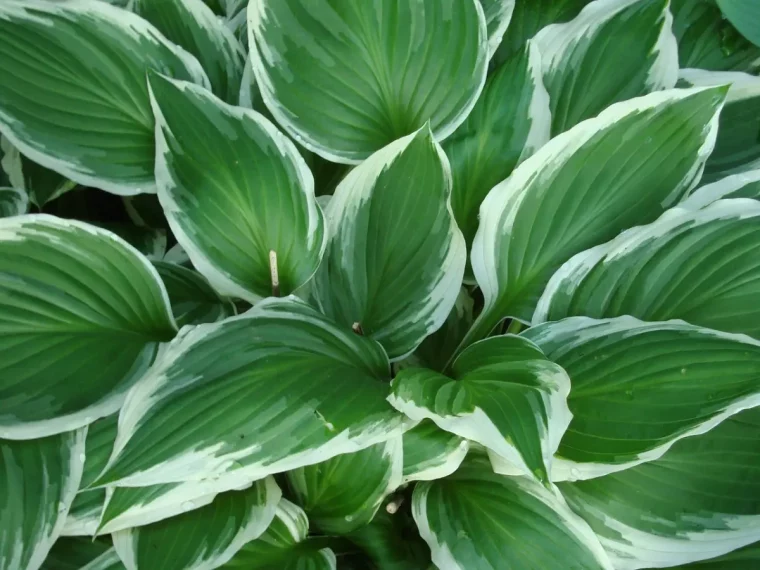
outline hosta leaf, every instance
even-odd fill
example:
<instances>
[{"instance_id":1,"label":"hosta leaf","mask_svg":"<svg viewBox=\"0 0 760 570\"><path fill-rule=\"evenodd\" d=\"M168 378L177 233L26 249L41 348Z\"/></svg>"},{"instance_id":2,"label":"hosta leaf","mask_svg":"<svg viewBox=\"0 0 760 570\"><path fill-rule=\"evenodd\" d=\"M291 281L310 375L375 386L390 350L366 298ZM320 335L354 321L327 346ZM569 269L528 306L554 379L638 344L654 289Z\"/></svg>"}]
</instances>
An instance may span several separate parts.
<instances>
[{"instance_id":1,"label":"hosta leaf","mask_svg":"<svg viewBox=\"0 0 760 570\"><path fill-rule=\"evenodd\" d=\"M760 78L745 73L735 72L711 72L695 69L683 69L680 78L686 83L693 86L706 86L731 84L724 108L720 115L719 130L714 150L706 164L702 183L711 182L731 174L749 171L760 168L760 100Z\"/></svg>"},{"instance_id":2,"label":"hosta leaf","mask_svg":"<svg viewBox=\"0 0 760 570\"><path fill-rule=\"evenodd\" d=\"M223 568L242 568L246 570L336 570L336 556L330 549L321 547L307 538L310 523L302 509L283 498L277 508L273 522L261 537L246 544Z\"/></svg>"},{"instance_id":3,"label":"hosta leaf","mask_svg":"<svg viewBox=\"0 0 760 570\"><path fill-rule=\"evenodd\" d=\"M450 161L453 181L452 192L452 206L458 226L462 229L469 247L478 227L478 213L480 205L491 188L508 176L516 166L549 140L551 121L549 97L543 84L540 55L536 46L531 42L525 49L515 54L490 77L478 102L465 122L442 145Z\"/></svg>"},{"instance_id":4,"label":"hosta leaf","mask_svg":"<svg viewBox=\"0 0 760 570\"><path fill-rule=\"evenodd\" d=\"M11 185L17 188L25 190L29 197L29 201L39 208L58 197L74 188L76 184L57 173L39 165L23 156L5 137L0 136L0 146L4 155L2 159L2 167L8 175Z\"/></svg>"},{"instance_id":5,"label":"hosta leaf","mask_svg":"<svg viewBox=\"0 0 760 570\"><path fill-rule=\"evenodd\" d=\"M29 205L29 199L25 191L20 189L8 187L0 187L0 218L16 216L21 215L27 212Z\"/></svg>"},{"instance_id":6,"label":"hosta leaf","mask_svg":"<svg viewBox=\"0 0 760 570\"><path fill-rule=\"evenodd\" d=\"M254 302L271 294L288 294L307 281L316 270L325 246L324 222L314 197L312 176L293 144L268 121L255 112L225 104L203 88L153 75L150 80L158 143L156 173L159 196L174 234L196 267L218 291ZM272 253L276 255L278 283L272 270Z\"/></svg>"},{"instance_id":7,"label":"hosta leaf","mask_svg":"<svg viewBox=\"0 0 760 570\"><path fill-rule=\"evenodd\" d=\"M760 338L760 201L737 199L716 202L702 210L687 210L676 208L667 212L657 222L626 231L612 241L577 255L561 267L551 280L537 308L533 323L559 320L567 316L612 317L630 315L648 321L682 319L696 325Z\"/></svg>"},{"instance_id":8,"label":"hosta leaf","mask_svg":"<svg viewBox=\"0 0 760 570\"><path fill-rule=\"evenodd\" d=\"M504 477L493 473L485 457L471 457L456 472L446 479L417 484L413 497L413 514L421 535L431 549L433 561L438 568L449 570L500 570L506 568L532 568L546 570L567 570L569 564L585 570L612 568L598 541L586 523L572 513L560 496L525 477Z\"/></svg>"},{"instance_id":9,"label":"hosta leaf","mask_svg":"<svg viewBox=\"0 0 760 570\"><path fill-rule=\"evenodd\" d=\"M719 71L743 71L754 73L760 70L760 47L755 46L742 36L722 14L714 0L671 0L670 8L674 16L673 29L678 39L680 68L698 68Z\"/></svg>"},{"instance_id":10,"label":"hosta leaf","mask_svg":"<svg viewBox=\"0 0 760 570\"><path fill-rule=\"evenodd\" d=\"M243 315L222 322L183 329L146 376L132 390L120 413L119 430L112 456L98 483L138 486L175 482L213 480L230 490L251 479L324 461L339 454L353 452L401 434L409 424L385 402L389 370L387 358L379 344L336 326L303 302L293 298L265 300Z\"/></svg>"},{"instance_id":11,"label":"hosta leaf","mask_svg":"<svg viewBox=\"0 0 760 570\"><path fill-rule=\"evenodd\" d=\"M760 561L760 542L758 542L719 557L689 564L673 567L673 570L756 570Z\"/></svg>"},{"instance_id":12,"label":"hosta leaf","mask_svg":"<svg viewBox=\"0 0 760 570\"><path fill-rule=\"evenodd\" d=\"M91 538L63 538L56 541L40 569L43 570L125 570L116 552L108 542L102 541L95 541Z\"/></svg>"},{"instance_id":13,"label":"hosta leaf","mask_svg":"<svg viewBox=\"0 0 760 570\"><path fill-rule=\"evenodd\" d=\"M471 260L475 275L484 295L484 309L465 340L469 343L488 334L505 316L512 316L529 323L539 297L553 272L573 255L613 238L622 230L637 224L651 222L692 188L698 179L716 136L718 113L722 105L725 88L662 91L612 106L598 117L584 122L555 138L517 168L511 176L492 190L481 206L481 223L473 244Z\"/></svg>"},{"instance_id":14,"label":"hosta leaf","mask_svg":"<svg viewBox=\"0 0 760 570\"><path fill-rule=\"evenodd\" d=\"M26 157L79 183L126 195L154 191L154 129L145 74L150 69L206 85L207 79L197 60L167 40L154 28L138 16L99 1L67 0L57 2L40 2L36 0L4 0L0 8L0 76L14 80L0 81L0 130Z\"/></svg>"},{"instance_id":15,"label":"hosta leaf","mask_svg":"<svg viewBox=\"0 0 760 570\"><path fill-rule=\"evenodd\" d=\"M330 235L325 257L315 279L317 299L323 311L342 325L355 328L381 343L392 360L402 358L416 348L425 337L441 327L455 302L462 280L466 258L464 238L455 223L449 204L451 181L448 161L428 129L424 128L416 133L395 141L350 172L336 190L326 212Z\"/></svg>"},{"instance_id":16,"label":"hosta leaf","mask_svg":"<svg viewBox=\"0 0 760 570\"><path fill-rule=\"evenodd\" d=\"M677 205L682 208L693 209L700 209L720 199L737 198L748 198L760 200L760 170L733 175L696 189L686 200Z\"/></svg>"},{"instance_id":17,"label":"hosta leaf","mask_svg":"<svg viewBox=\"0 0 760 570\"><path fill-rule=\"evenodd\" d=\"M495 54L492 59L497 65L502 63L514 54L523 50L527 42L540 30L549 24L566 22L574 18L590 0L516 0L515 5L509 25Z\"/></svg>"},{"instance_id":18,"label":"hosta leaf","mask_svg":"<svg viewBox=\"0 0 760 570\"><path fill-rule=\"evenodd\" d=\"M196 57L207 73L211 87L216 95L229 103L236 103L239 92L245 58L245 53L239 42L225 25L202 0L134 0L132 7L134 12L152 24L172 42L183 48Z\"/></svg>"},{"instance_id":19,"label":"hosta leaf","mask_svg":"<svg viewBox=\"0 0 760 570\"><path fill-rule=\"evenodd\" d=\"M403 435L403 483L419 480L434 480L448 476L456 470L465 458L469 449L469 441L439 428L433 421L426 419Z\"/></svg>"},{"instance_id":20,"label":"hosta leaf","mask_svg":"<svg viewBox=\"0 0 760 570\"><path fill-rule=\"evenodd\" d=\"M154 265L167 290L176 322L180 327L186 324L197 324L215 322L235 314L234 306L231 302L223 300L213 289L204 277L191 269L175 264L162 261L154 261Z\"/></svg>"},{"instance_id":21,"label":"hosta leaf","mask_svg":"<svg viewBox=\"0 0 760 570\"><path fill-rule=\"evenodd\" d=\"M504 34L507 29L515 7L515 0L480 0L484 13L487 27L489 58L493 56L502 40Z\"/></svg>"},{"instance_id":22,"label":"hosta leaf","mask_svg":"<svg viewBox=\"0 0 760 570\"><path fill-rule=\"evenodd\" d=\"M413 518L397 513L393 515L381 510L374 518L371 523L358 529L348 536L351 542L359 546L373 564L372 568L379 570L415 570L432 569L429 549L416 532ZM357 565L357 570L361 570L366 567Z\"/></svg>"},{"instance_id":23,"label":"hosta leaf","mask_svg":"<svg viewBox=\"0 0 760 570\"><path fill-rule=\"evenodd\" d=\"M86 428L31 441L0 440L0 481L2 485L0 496L0 569L5 570L37 570L43 563L51 547L61 532L67 513L77 491L83 471Z\"/></svg>"},{"instance_id":24,"label":"hosta leaf","mask_svg":"<svg viewBox=\"0 0 760 570\"><path fill-rule=\"evenodd\" d=\"M0 219L0 351L5 355L0 362L0 436L15 439L32 439L78 428L119 409L129 388L150 365L160 343L173 339L175 329L166 293L155 270L136 250L110 232L79 222L42 215L29 215Z\"/></svg>"},{"instance_id":25,"label":"hosta leaf","mask_svg":"<svg viewBox=\"0 0 760 570\"><path fill-rule=\"evenodd\" d=\"M250 3L248 15L251 53L256 78L265 102L277 120L292 136L309 149L332 161L357 163L393 141L418 130L428 122L438 141L453 133L472 108L485 82L488 58L488 38L485 19L479 0L447 0L433 3L404 0L388 0L369 2L344 2L336 0L256 0Z\"/></svg>"},{"instance_id":26,"label":"hosta leaf","mask_svg":"<svg viewBox=\"0 0 760 570\"><path fill-rule=\"evenodd\" d=\"M547 481L552 457L571 418L566 402L570 387L570 380L561 367L549 361L534 344L520 337L509 335L484 340L466 348L455 361L451 370L452 379L427 369L403 369L392 382L391 404L414 420L431 419L441 428L479 443L511 465L517 472Z\"/></svg>"},{"instance_id":27,"label":"hosta leaf","mask_svg":"<svg viewBox=\"0 0 760 570\"><path fill-rule=\"evenodd\" d=\"M162 229L157 229L140 226L136 226L128 223L97 223L95 224L115 234L131 245L150 260L161 260L166 253L167 239L166 231Z\"/></svg>"},{"instance_id":28,"label":"hosta leaf","mask_svg":"<svg viewBox=\"0 0 760 570\"><path fill-rule=\"evenodd\" d=\"M553 464L552 479L556 481L593 478L628 468L660 457L678 440L690 435L703 433L729 416L745 408L760 404L760 342L743 335L730 334L702 328L679 321L660 323L646 323L631 317L597 320L581 317L572 317L558 322L535 326L523 334L541 347L547 356L562 366L571 378L572 386L568 402L573 418L562 440Z\"/></svg>"},{"instance_id":29,"label":"hosta leaf","mask_svg":"<svg viewBox=\"0 0 760 570\"><path fill-rule=\"evenodd\" d=\"M667 567L718 556L760 539L760 407L742 412L727 419L707 433L679 441L660 459L617 473L588 481L560 484L560 488L572 508L589 523L598 536L617 569L626 570Z\"/></svg>"},{"instance_id":30,"label":"hosta leaf","mask_svg":"<svg viewBox=\"0 0 760 570\"><path fill-rule=\"evenodd\" d=\"M253 483L248 489L219 494L210 505L151 525L116 532L113 536L114 546L127 570L152 570L158 568L165 570L212 570L228 562L246 543L259 537L272 522L281 493L273 478L269 477Z\"/></svg>"},{"instance_id":31,"label":"hosta leaf","mask_svg":"<svg viewBox=\"0 0 760 570\"><path fill-rule=\"evenodd\" d=\"M339 455L321 463L300 468L287 473L288 481L297 503L303 507L311 523L323 532L331 534L346 534L370 522L385 498L402 484L403 450L401 435L354 453Z\"/></svg>"},{"instance_id":32,"label":"hosta leaf","mask_svg":"<svg viewBox=\"0 0 760 570\"><path fill-rule=\"evenodd\" d=\"M595 116L611 104L655 91L674 87L678 77L678 57L676 40L671 28L672 18L668 9L669 0L599 0L590 3L572 22L548 26L537 34L534 41L539 49L544 70L544 82L551 99L552 134L556 135L567 130L585 119Z\"/></svg>"},{"instance_id":33,"label":"hosta leaf","mask_svg":"<svg viewBox=\"0 0 760 570\"><path fill-rule=\"evenodd\" d=\"M716 0L719 7L723 14L742 34L746 38L760 48L760 7L755 0Z\"/></svg>"}]
</instances>

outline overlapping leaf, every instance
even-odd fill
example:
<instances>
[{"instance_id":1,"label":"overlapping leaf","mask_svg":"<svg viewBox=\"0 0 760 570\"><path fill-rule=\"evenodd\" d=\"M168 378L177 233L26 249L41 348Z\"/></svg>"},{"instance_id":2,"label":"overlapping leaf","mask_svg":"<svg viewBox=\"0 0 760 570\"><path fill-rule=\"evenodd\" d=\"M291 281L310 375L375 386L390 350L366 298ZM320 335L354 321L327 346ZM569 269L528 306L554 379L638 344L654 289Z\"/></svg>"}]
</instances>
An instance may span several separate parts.
<instances>
[{"instance_id":1,"label":"overlapping leaf","mask_svg":"<svg viewBox=\"0 0 760 570\"><path fill-rule=\"evenodd\" d=\"M753 0L715 0L724 16L750 41L755 45L760 47L760 6Z\"/></svg>"},{"instance_id":2,"label":"overlapping leaf","mask_svg":"<svg viewBox=\"0 0 760 570\"><path fill-rule=\"evenodd\" d=\"M515 7L515 0L479 0L483 8L487 27L489 58L493 56L502 40L503 35L507 29Z\"/></svg>"},{"instance_id":3,"label":"overlapping leaf","mask_svg":"<svg viewBox=\"0 0 760 570\"><path fill-rule=\"evenodd\" d=\"M461 438L450 432L440 429L432 420L426 419L403 435L403 483L420 480L435 480L449 475L457 469L466 456L470 446L469 440Z\"/></svg>"},{"instance_id":4,"label":"overlapping leaf","mask_svg":"<svg viewBox=\"0 0 760 570\"><path fill-rule=\"evenodd\" d=\"M0 150L4 156L0 162L3 169L9 178L10 184L16 188L25 191L29 197L29 201L40 208L51 201L74 188L76 184L55 172L39 165L25 157L4 137L0 136Z\"/></svg>"},{"instance_id":5,"label":"overlapping leaf","mask_svg":"<svg viewBox=\"0 0 760 570\"><path fill-rule=\"evenodd\" d=\"M109 541L95 540L83 538L67 538L59 539L53 546L40 570L126 570Z\"/></svg>"},{"instance_id":6,"label":"overlapping leaf","mask_svg":"<svg viewBox=\"0 0 760 570\"><path fill-rule=\"evenodd\" d=\"M0 187L0 218L22 215L27 212L29 204L29 199L25 191L10 187Z\"/></svg>"},{"instance_id":7,"label":"overlapping leaf","mask_svg":"<svg viewBox=\"0 0 760 570\"><path fill-rule=\"evenodd\" d=\"M745 173L732 175L707 185L702 186L696 190L685 200L678 205L682 208L693 209L700 209L720 199L743 198L760 199L760 169Z\"/></svg>"}]
</instances>

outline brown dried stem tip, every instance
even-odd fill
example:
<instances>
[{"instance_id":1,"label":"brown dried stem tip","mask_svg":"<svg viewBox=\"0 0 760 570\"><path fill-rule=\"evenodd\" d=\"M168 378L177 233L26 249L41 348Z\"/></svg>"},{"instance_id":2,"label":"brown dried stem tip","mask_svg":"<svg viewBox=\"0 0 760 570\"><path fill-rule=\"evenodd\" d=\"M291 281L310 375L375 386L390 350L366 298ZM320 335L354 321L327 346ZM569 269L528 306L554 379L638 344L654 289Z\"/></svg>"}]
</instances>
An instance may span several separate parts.
<instances>
[{"instance_id":1,"label":"brown dried stem tip","mask_svg":"<svg viewBox=\"0 0 760 570\"><path fill-rule=\"evenodd\" d=\"M278 266L277 255L274 250L270 250L269 255L270 274L271 278L272 290L272 295L276 297L280 297L280 286L278 270Z\"/></svg>"}]
</instances>

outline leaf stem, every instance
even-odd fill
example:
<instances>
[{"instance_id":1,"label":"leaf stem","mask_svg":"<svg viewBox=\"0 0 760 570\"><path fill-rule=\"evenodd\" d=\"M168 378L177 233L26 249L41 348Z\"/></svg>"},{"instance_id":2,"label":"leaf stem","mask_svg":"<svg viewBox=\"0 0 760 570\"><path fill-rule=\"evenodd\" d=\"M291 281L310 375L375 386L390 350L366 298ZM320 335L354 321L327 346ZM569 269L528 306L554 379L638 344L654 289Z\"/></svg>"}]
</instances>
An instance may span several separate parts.
<instances>
[{"instance_id":1,"label":"leaf stem","mask_svg":"<svg viewBox=\"0 0 760 570\"><path fill-rule=\"evenodd\" d=\"M270 274L272 287L272 295L276 297L280 297L280 287L278 265L277 254L274 250L270 250L269 255Z\"/></svg>"}]
</instances>

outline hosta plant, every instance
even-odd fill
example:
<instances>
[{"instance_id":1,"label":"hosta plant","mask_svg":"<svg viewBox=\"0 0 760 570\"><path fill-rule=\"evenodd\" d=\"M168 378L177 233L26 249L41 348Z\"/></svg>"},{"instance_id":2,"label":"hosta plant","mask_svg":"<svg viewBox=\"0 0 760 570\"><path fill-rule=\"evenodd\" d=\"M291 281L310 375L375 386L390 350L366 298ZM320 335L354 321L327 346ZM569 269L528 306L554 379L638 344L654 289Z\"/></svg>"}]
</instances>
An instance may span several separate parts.
<instances>
[{"instance_id":1,"label":"hosta plant","mask_svg":"<svg viewBox=\"0 0 760 570\"><path fill-rule=\"evenodd\" d=\"M660 568L742 570L760 567L760 48L760 9L752 0L1 0L0 25L0 570L578 570Z\"/></svg>"}]
</instances>

